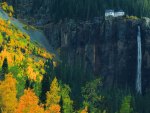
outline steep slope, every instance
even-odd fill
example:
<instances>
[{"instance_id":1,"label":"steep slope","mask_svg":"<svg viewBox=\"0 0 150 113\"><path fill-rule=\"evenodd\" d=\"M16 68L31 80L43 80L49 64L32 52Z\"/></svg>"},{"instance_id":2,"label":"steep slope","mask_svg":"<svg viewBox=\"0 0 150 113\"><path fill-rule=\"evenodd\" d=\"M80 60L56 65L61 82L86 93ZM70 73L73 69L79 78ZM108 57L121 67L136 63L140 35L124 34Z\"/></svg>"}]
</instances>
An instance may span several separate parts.
<instances>
[{"instance_id":1,"label":"steep slope","mask_svg":"<svg viewBox=\"0 0 150 113\"><path fill-rule=\"evenodd\" d=\"M36 29L25 29L25 24L22 23L16 19L8 16L7 12L6 14L0 7L0 17L4 19L5 20L10 20L10 22L23 32L29 35L32 41L36 41L42 45L44 47L50 52L52 52L53 51L54 52L49 44L46 37L45 36L42 31L40 31Z\"/></svg>"},{"instance_id":2,"label":"steep slope","mask_svg":"<svg viewBox=\"0 0 150 113\"><path fill-rule=\"evenodd\" d=\"M33 82L37 84L41 82L46 71L45 70L45 63L48 59L52 59L51 60L55 58L55 56L53 53L49 53L48 50L50 51L49 47L51 46L47 45L46 45L47 41L46 43L42 41L45 36L40 31L36 30L30 30L28 31L23 28L24 24L13 18L9 18L5 12L0 9L0 69L1 73L0 78L2 81L4 77L2 64L3 66L5 61L8 65L8 72L13 74L12 75L17 79L17 90L18 92L17 97L21 96L28 80L30 85ZM33 85L36 94L39 95L41 90L41 86L39 85ZM45 46L47 50L44 48ZM40 42L40 44L37 43ZM43 39L38 39L41 38Z\"/></svg>"}]
</instances>

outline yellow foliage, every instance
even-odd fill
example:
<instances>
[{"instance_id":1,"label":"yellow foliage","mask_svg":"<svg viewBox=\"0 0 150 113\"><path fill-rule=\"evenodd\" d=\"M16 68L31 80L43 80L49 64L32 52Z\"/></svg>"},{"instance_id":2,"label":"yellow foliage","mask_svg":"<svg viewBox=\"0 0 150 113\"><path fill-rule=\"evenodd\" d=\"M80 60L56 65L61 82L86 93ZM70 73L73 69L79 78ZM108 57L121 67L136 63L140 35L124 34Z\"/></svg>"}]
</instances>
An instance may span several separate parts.
<instances>
[{"instance_id":1,"label":"yellow foliage","mask_svg":"<svg viewBox=\"0 0 150 113\"><path fill-rule=\"evenodd\" d=\"M36 81L37 75L36 71L35 73L32 67L31 66L30 64L27 68L27 75L30 80L32 80Z\"/></svg>"},{"instance_id":2,"label":"yellow foliage","mask_svg":"<svg viewBox=\"0 0 150 113\"><path fill-rule=\"evenodd\" d=\"M6 77L4 81L0 82L0 105L2 112L10 113L14 113L15 110L17 105L17 101L16 94L17 94L16 89L16 80L11 76L13 75L10 74L6 75Z\"/></svg>"},{"instance_id":3,"label":"yellow foliage","mask_svg":"<svg viewBox=\"0 0 150 113\"><path fill-rule=\"evenodd\" d=\"M12 6L8 6L7 2L3 2L1 5L2 9L9 14L9 15L11 18L14 12L14 10Z\"/></svg>"},{"instance_id":4,"label":"yellow foliage","mask_svg":"<svg viewBox=\"0 0 150 113\"><path fill-rule=\"evenodd\" d=\"M5 47L4 50L0 53L0 65L2 65L3 62L2 62L4 59L6 57L8 61L9 66L12 66L15 65L15 63L18 63L19 62L19 63L24 60L23 59L25 58L24 55L20 51L16 50L16 52L9 52L13 50L10 47L8 51ZM15 59L14 59L15 56ZM9 51L9 50L11 50ZM15 60L15 59L17 59Z\"/></svg>"},{"instance_id":5,"label":"yellow foliage","mask_svg":"<svg viewBox=\"0 0 150 113\"><path fill-rule=\"evenodd\" d=\"M47 109L52 108L53 105L59 105L60 99L59 93L60 89L59 85L58 84L57 78L53 78L55 79L52 81L51 87L50 85L50 90L51 91L47 92L46 97L47 95L46 105Z\"/></svg>"},{"instance_id":6,"label":"yellow foliage","mask_svg":"<svg viewBox=\"0 0 150 113\"><path fill-rule=\"evenodd\" d=\"M3 61L5 57L6 57L8 61L9 67L16 65L19 66L23 64L22 62L24 61L28 64L27 67L24 67L23 75L27 75L29 79L36 81L37 79L41 81L43 77L43 74L45 74L44 64L46 60L47 59L51 59L55 56L54 55L47 52L46 50L35 45L33 44L35 43L30 42L30 36L22 32L15 27L14 26L10 21L11 20L4 20L0 18L0 43L3 47L2 51L0 53L0 66L2 66ZM10 12L13 13L13 7L9 6L8 6L6 2L2 3L2 6L6 8L6 10L9 8ZM36 58L31 58L25 56L28 56L33 55L33 52L35 48L37 54ZM26 61L26 58L30 58L28 59Z\"/></svg>"},{"instance_id":7,"label":"yellow foliage","mask_svg":"<svg viewBox=\"0 0 150 113\"><path fill-rule=\"evenodd\" d=\"M126 17L127 19L136 20L139 18L135 16L129 16L127 15Z\"/></svg>"},{"instance_id":8,"label":"yellow foliage","mask_svg":"<svg viewBox=\"0 0 150 113\"><path fill-rule=\"evenodd\" d=\"M55 79L52 81L51 87L50 85L50 90L51 91L47 92L46 97L47 95L46 106L47 108L46 113L60 113L60 105L59 107L60 98L59 94L60 88L58 84L57 78L53 78Z\"/></svg>"},{"instance_id":9,"label":"yellow foliage","mask_svg":"<svg viewBox=\"0 0 150 113\"><path fill-rule=\"evenodd\" d=\"M53 66L56 67L57 67L58 63L57 65L57 62L53 61Z\"/></svg>"}]
</instances>

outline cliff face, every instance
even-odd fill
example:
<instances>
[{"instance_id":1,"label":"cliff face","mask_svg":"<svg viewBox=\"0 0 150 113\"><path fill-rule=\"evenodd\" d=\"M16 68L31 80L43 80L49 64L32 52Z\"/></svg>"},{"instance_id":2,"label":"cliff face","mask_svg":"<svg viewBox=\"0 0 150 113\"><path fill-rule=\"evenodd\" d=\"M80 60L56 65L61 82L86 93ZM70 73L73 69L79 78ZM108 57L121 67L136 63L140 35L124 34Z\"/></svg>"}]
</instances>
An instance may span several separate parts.
<instances>
[{"instance_id":1,"label":"cliff face","mask_svg":"<svg viewBox=\"0 0 150 113\"><path fill-rule=\"evenodd\" d=\"M109 85L110 86L115 82L123 83L127 85L134 86L136 74L137 52L137 41L136 43L137 37L137 25L139 22L135 20L136 21L124 19L110 19L105 21L104 19L99 18L95 18L94 20L83 22L76 22L72 20L66 20L65 22L61 22L57 24L52 24L48 27L44 29L45 33L48 37L50 43L55 49L60 48L63 53L60 57L67 59L67 63L71 65L77 62L82 63L83 63L82 61L84 61L84 73L89 73L89 71L95 75L96 76L104 76L107 86Z\"/></svg>"},{"instance_id":2,"label":"cliff face","mask_svg":"<svg viewBox=\"0 0 150 113\"><path fill-rule=\"evenodd\" d=\"M148 81L149 81L148 73L150 72L150 53L149 49L150 39L149 19L146 18L137 20L132 19L120 18L113 18L106 20L100 18L96 18L89 21L78 21L68 20L55 24L51 24L46 28L44 30L47 35L50 44L56 49L60 48L61 52L61 58L63 59L71 66L76 63L83 66L85 73L91 73L96 76L100 76L100 75L104 77L106 86L110 86L115 85L119 83L119 86L128 86L134 88L135 84L137 68L137 37L138 25L141 26L142 48L142 57L143 55L142 64L142 76L143 86L145 90L149 85Z\"/></svg>"},{"instance_id":3,"label":"cliff face","mask_svg":"<svg viewBox=\"0 0 150 113\"><path fill-rule=\"evenodd\" d=\"M143 43L142 41L143 56L142 68L143 80L142 78L143 82L143 87L147 87L146 88L147 91L150 86L149 79L150 81L150 75L149 77L150 69L150 20L149 18L145 18L145 21L142 21L142 35Z\"/></svg>"}]
</instances>

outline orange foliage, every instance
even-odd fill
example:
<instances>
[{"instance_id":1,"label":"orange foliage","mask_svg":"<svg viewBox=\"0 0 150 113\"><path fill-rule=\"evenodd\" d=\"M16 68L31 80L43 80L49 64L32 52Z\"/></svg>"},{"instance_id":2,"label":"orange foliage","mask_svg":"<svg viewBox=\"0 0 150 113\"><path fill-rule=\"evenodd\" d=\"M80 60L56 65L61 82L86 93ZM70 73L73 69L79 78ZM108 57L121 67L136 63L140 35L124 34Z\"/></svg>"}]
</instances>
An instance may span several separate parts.
<instances>
[{"instance_id":1,"label":"orange foliage","mask_svg":"<svg viewBox=\"0 0 150 113\"><path fill-rule=\"evenodd\" d=\"M60 106L55 104L53 105L51 105L47 111L46 109L46 113L60 113Z\"/></svg>"},{"instance_id":2,"label":"orange foliage","mask_svg":"<svg viewBox=\"0 0 150 113\"><path fill-rule=\"evenodd\" d=\"M85 109L82 110L81 113L88 113L88 108L86 106Z\"/></svg>"},{"instance_id":3,"label":"orange foliage","mask_svg":"<svg viewBox=\"0 0 150 113\"><path fill-rule=\"evenodd\" d=\"M16 113L44 113L44 109L40 106L38 105L39 99L38 98L33 91L34 90L29 89L24 91L24 95L20 98L18 106L15 112Z\"/></svg>"}]
</instances>

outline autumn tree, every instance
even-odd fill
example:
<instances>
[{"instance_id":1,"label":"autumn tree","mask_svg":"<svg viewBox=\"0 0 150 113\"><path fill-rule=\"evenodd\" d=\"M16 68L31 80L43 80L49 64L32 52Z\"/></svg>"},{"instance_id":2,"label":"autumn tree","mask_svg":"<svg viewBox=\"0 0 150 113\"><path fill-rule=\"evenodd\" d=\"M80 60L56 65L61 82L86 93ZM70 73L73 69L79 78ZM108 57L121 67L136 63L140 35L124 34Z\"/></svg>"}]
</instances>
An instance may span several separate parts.
<instances>
[{"instance_id":1,"label":"autumn tree","mask_svg":"<svg viewBox=\"0 0 150 113\"><path fill-rule=\"evenodd\" d=\"M28 89L24 91L24 95L20 98L17 109L16 108L16 113L44 113L44 109L40 106L38 105L39 101L38 97L37 97L33 91L34 90Z\"/></svg>"},{"instance_id":2,"label":"autumn tree","mask_svg":"<svg viewBox=\"0 0 150 113\"><path fill-rule=\"evenodd\" d=\"M79 113L88 113L88 108L86 107Z\"/></svg>"},{"instance_id":3,"label":"autumn tree","mask_svg":"<svg viewBox=\"0 0 150 113\"><path fill-rule=\"evenodd\" d=\"M59 103L60 101L60 97L59 92L60 94L60 88L56 77L55 77L51 84L50 89L51 90L46 93L47 100L46 101L46 108L48 112L53 113L60 113L60 107Z\"/></svg>"},{"instance_id":4,"label":"autumn tree","mask_svg":"<svg viewBox=\"0 0 150 113\"><path fill-rule=\"evenodd\" d=\"M14 113L15 110L17 105L17 101L16 94L17 96L16 85L16 81L12 76L11 74L7 74L5 80L0 82L0 108L2 113Z\"/></svg>"},{"instance_id":5,"label":"autumn tree","mask_svg":"<svg viewBox=\"0 0 150 113\"><path fill-rule=\"evenodd\" d=\"M72 113L73 111L73 101L71 100L69 94L70 96L71 91L70 87L67 85L62 85L61 90L61 109L62 113Z\"/></svg>"}]
</instances>

